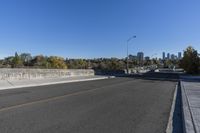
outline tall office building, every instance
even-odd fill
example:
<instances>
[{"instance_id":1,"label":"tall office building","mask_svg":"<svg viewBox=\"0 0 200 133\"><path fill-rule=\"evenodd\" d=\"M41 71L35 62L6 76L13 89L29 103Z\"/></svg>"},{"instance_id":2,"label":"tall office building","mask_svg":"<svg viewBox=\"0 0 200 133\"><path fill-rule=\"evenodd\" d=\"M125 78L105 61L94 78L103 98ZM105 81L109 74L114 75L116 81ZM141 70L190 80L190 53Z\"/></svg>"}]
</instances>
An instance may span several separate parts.
<instances>
[{"instance_id":1,"label":"tall office building","mask_svg":"<svg viewBox=\"0 0 200 133\"><path fill-rule=\"evenodd\" d=\"M180 52L178 52L178 59L181 59L182 57L182 53Z\"/></svg>"},{"instance_id":2,"label":"tall office building","mask_svg":"<svg viewBox=\"0 0 200 133\"><path fill-rule=\"evenodd\" d=\"M142 52L138 52L137 54L138 60L143 60L144 58L144 53Z\"/></svg>"},{"instance_id":3,"label":"tall office building","mask_svg":"<svg viewBox=\"0 0 200 133\"><path fill-rule=\"evenodd\" d=\"M171 60L175 60L175 58L176 58L174 54L171 55Z\"/></svg>"},{"instance_id":4,"label":"tall office building","mask_svg":"<svg viewBox=\"0 0 200 133\"><path fill-rule=\"evenodd\" d=\"M137 60L137 56L135 55L129 55L129 60Z\"/></svg>"},{"instance_id":5,"label":"tall office building","mask_svg":"<svg viewBox=\"0 0 200 133\"><path fill-rule=\"evenodd\" d=\"M167 54L167 59L170 59L170 53Z\"/></svg>"},{"instance_id":6,"label":"tall office building","mask_svg":"<svg viewBox=\"0 0 200 133\"><path fill-rule=\"evenodd\" d=\"M162 53L163 60L165 60L165 52Z\"/></svg>"},{"instance_id":7,"label":"tall office building","mask_svg":"<svg viewBox=\"0 0 200 133\"><path fill-rule=\"evenodd\" d=\"M138 52L137 55L138 60L140 65L143 64L144 57L144 53L142 52Z\"/></svg>"}]
</instances>

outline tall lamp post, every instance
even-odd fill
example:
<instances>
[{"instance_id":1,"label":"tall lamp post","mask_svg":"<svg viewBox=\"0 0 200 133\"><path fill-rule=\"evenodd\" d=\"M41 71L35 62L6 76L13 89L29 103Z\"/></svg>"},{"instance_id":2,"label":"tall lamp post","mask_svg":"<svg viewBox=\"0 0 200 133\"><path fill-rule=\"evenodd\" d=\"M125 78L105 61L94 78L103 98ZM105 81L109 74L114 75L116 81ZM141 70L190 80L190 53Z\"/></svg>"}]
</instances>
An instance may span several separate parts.
<instances>
[{"instance_id":1,"label":"tall lamp post","mask_svg":"<svg viewBox=\"0 0 200 133\"><path fill-rule=\"evenodd\" d=\"M129 59L129 52L128 48L130 48L128 46L130 41L135 38L137 37L135 35L131 37L127 40L127 61L126 65L127 69L127 75L129 72L129 61L128 63Z\"/></svg>"}]
</instances>

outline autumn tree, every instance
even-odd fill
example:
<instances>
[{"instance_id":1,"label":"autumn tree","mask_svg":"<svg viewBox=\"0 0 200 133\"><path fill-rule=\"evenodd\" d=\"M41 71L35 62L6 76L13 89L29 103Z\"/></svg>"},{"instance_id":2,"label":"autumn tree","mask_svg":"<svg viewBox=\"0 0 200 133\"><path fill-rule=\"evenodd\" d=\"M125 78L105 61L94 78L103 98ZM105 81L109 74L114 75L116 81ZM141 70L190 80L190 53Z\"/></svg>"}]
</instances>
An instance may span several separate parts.
<instances>
[{"instance_id":1,"label":"autumn tree","mask_svg":"<svg viewBox=\"0 0 200 133\"><path fill-rule=\"evenodd\" d=\"M65 62L64 58L56 56L52 56L48 58L48 62L50 63L50 67L56 69L67 69L67 66Z\"/></svg>"}]
</instances>

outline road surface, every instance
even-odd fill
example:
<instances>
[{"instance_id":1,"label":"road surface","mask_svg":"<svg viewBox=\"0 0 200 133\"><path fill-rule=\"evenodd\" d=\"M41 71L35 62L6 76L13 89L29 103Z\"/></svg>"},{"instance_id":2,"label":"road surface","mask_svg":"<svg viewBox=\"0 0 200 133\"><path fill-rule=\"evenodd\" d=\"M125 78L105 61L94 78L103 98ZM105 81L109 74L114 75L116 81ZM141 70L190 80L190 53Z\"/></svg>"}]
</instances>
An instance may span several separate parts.
<instances>
[{"instance_id":1,"label":"road surface","mask_svg":"<svg viewBox=\"0 0 200 133\"><path fill-rule=\"evenodd\" d=\"M61 84L37 87L33 87L9 90L4 90L0 91L0 133L164 133L166 129L175 87L176 82L165 81L147 80L128 78L117 78L113 79L83 82L77 83L73 83Z\"/></svg>"}]
</instances>

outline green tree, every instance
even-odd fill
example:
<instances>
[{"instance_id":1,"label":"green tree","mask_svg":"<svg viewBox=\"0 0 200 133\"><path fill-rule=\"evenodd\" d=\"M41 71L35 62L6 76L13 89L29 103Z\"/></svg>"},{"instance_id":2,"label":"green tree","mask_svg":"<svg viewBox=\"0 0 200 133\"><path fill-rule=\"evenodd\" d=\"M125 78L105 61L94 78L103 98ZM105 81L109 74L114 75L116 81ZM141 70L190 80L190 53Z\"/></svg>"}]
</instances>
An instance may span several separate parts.
<instances>
[{"instance_id":1,"label":"green tree","mask_svg":"<svg viewBox=\"0 0 200 133\"><path fill-rule=\"evenodd\" d=\"M22 53L20 56L21 59L24 65L29 65L31 60L32 60L32 57L30 53Z\"/></svg>"},{"instance_id":2,"label":"green tree","mask_svg":"<svg viewBox=\"0 0 200 133\"><path fill-rule=\"evenodd\" d=\"M14 68L18 67L22 67L23 65L23 63L20 57L16 51L15 56L12 61L12 67Z\"/></svg>"},{"instance_id":3,"label":"green tree","mask_svg":"<svg viewBox=\"0 0 200 133\"><path fill-rule=\"evenodd\" d=\"M6 57L3 61L3 67L4 67L8 68L12 66L13 62L12 64L14 57L15 56L8 56L10 57Z\"/></svg>"},{"instance_id":4,"label":"green tree","mask_svg":"<svg viewBox=\"0 0 200 133\"><path fill-rule=\"evenodd\" d=\"M199 73L200 59L199 60L197 49L196 51L193 47L190 46L184 51L184 55L181 61L180 60L180 65L187 73L192 74L197 74Z\"/></svg>"},{"instance_id":5,"label":"green tree","mask_svg":"<svg viewBox=\"0 0 200 133\"><path fill-rule=\"evenodd\" d=\"M168 60L170 59L164 61L164 67L167 68L172 68L173 67L173 63L172 60Z\"/></svg>"}]
</instances>

